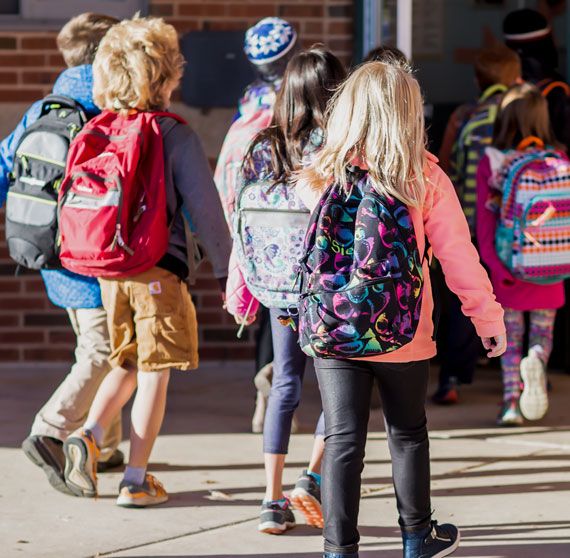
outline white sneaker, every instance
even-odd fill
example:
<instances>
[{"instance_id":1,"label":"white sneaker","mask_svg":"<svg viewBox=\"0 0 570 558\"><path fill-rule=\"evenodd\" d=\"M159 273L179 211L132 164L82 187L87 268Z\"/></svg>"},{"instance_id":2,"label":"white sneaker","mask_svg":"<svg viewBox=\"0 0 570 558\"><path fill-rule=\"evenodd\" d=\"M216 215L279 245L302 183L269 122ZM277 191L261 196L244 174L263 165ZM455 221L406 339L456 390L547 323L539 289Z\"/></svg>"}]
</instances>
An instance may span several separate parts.
<instances>
[{"instance_id":1,"label":"white sneaker","mask_svg":"<svg viewBox=\"0 0 570 558\"><path fill-rule=\"evenodd\" d=\"M523 416L528 420L540 420L546 415L549 405L548 398L546 372L546 367L537 350L533 348L531 348L527 357L523 358L520 366L523 385L523 390L520 399L520 410Z\"/></svg>"}]
</instances>

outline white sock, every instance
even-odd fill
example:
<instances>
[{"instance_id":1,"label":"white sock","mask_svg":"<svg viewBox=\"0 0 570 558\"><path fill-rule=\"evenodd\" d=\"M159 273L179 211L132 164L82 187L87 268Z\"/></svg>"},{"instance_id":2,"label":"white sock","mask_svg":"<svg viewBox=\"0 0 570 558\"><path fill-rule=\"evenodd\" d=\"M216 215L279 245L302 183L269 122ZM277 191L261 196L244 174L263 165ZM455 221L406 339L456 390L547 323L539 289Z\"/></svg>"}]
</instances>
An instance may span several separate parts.
<instances>
[{"instance_id":1,"label":"white sock","mask_svg":"<svg viewBox=\"0 0 570 558\"><path fill-rule=\"evenodd\" d=\"M139 486L143 484L145 480L146 471L146 467L134 467L126 466L123 479L126 483L133 484Z\"/></svg>"}]
</instances>

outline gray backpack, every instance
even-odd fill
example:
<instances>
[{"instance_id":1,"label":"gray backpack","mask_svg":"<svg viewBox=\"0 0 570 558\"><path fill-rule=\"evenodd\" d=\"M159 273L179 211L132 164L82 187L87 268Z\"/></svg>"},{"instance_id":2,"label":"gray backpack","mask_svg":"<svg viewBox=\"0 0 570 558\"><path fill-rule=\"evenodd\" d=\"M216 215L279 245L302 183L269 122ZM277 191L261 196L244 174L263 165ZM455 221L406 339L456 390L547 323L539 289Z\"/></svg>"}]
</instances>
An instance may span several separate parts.
<instances>
[{"instance_id":1,"label":"gray backpack","mask_svg":"<svg viewBox=\"0 0 570 558\"><path fill-rule=\"evenodd\" d=\"M43 100L40 116L37 121L28 128L20 140L16 149L10 185L8 190L6 206L6 238L10 256L20 266L32 269L59 267L57 243L57 204L59 189L65 173L67 155L70 143L86 122L87 118L84 110L79 103L67 97L51 95Z\"/></svg>"}]
</instances>

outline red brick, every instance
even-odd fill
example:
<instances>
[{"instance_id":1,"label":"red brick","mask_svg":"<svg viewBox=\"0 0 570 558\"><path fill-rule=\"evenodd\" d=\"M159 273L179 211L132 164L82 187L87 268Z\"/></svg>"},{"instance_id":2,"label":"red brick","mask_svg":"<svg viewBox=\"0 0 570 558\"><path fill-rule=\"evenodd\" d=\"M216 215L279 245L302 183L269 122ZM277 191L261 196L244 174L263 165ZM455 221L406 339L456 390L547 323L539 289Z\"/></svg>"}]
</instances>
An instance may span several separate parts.
<instances>
[{"instance_id":1,"label":"red brick","mask_svg":"<svg viewBox=\"0 0 570 558\"><path fill-rule=\"evenodd\" d=\"M232 17L243 17L260 18L277 15L277 6L274 4L249 4L237 3L235 4L230 4L228 8L228 15Z\"/></svg>"},{"instance_id":2,"label":"red brick","mask_svg":"<svg viewBox=\"0 0 570 558\"><path fill-rule=\"evenodd\" d=\"M19 292L21 289L22 281L15 278L11 280L9 279L4 279L0 280L0 293L12 293ZM0 325L3 325L1 319L0 320ZM1 302L0 305L1 308Z\"/></svg>"},{"instance_id":3,"label":"red brick","mask_svg":"<svg viewBox=\"0 0 570 558\"><path fill-rule=\"evenodd\" d=\"M0 362L12 361L16 361L20 360L20 350L13 348L9 349L5 348L0 348Z\"/></svg>"},{"instance_id":4,"label":"red brick","mask_svg":"<svg viewBox=\"0 0 570 558\"><path fill-rule=\"evenodd\" d=\"M332 35L352 35L354 32L354 23L350 20L345 21L330 21L328 24L328 33Z\"/></svg>"},{"instance_id":5,"label":"red brick","mask_svg":"<svg viewBox=\"0 0 570 558\"><path fill-rule=\"evenodd\" d=\"M339 51L343 52L352 51L353 43L352 39L344 39L331 39L327 42L327 46L333 51Z\"/></svg>"},{"instance_id":6,"label":"red brick","mask_svg":"<svg viewBox=\"0 0 570 558\"><path fill-rule=\"evenodd\" d=\"M22 73L22 83L27 84L33 84L50 85L54 83L60 73L56 71L52 72L48 71L26 71Z\"/></svg>"},{"instance_id":7,"label":"red brick","mask_svg":"<svg viewBox=\"0 0 570 558\"><path fill-rule=\"evenodd\" d=\"M11 298L2 300L2 309L11 310L18 310L23 309L29 310L42 309L45 307L46 301L45 297L38 297L16 298L15 297Z\"/></svg>"},{"instance_id":8,"label":"red brick","mask_svg":"<svg viewBox=\"0 0 570 558\"><path fill-rule=\"evenodd\" d=\"M18 81L18 74L15 72L0 72L0 86L8 84L12 85Z\"/></svg>"},{"instance_id":9,"label":"red brick","mask_svg":"<svg viewBox=\"0 0 570 558\"><path fill-rule=\"evenodd\" d=\"M60 54L50 54L48 58L48 65L52 67L58 67L63 68L66 66L65 62L63 58Z\"/></svg>"},{"instance_id":10,"label":"red brick","mask_svg":"<svg viewBox=\"0 0 570 558\"><path fill-rule=\"evenodd\" d=\"M174 20L170 20L167 22L174 26L178 33L182 34L193 31L201 30L202 26L196 21L190 20L180 20L176 19Z\"/></svg>"},{"instance_id":11,"label":"red brick","mask_svg":"<svg viewBox=\"0 0 570 558\"><path fill-rule=\"evenodd\" d=\"M57 51L57 47L56 40L55 36L51 36L47 37L23 37L21 41L21 49L38 50L52 50Z\"/></svg>"},{"instance_id":12,"label":"red brick","mask_svg":"<svg viewBox=\"0 0 570 558\"><path fill-rule=\"evenodd\" d=\"M205 325L221 325L227 323L224 318L224 312L220 311L216 312L217 311L201 310L203 311L198 311L197 316L199 327Z\"/></svg>"},{"instance_id":13,"label":"red brick","mask_svg":"<svg viewBox=\"0 0 570 558\"><path fill-rule=\"evenodd\" d=\"M45 332L41 330L31 330L9 331L4 331L0 330L0 344L40 344L44 342L44 336Z\"/></svg>"},{"instance_id":14,"label":"red brick","mask_svg":"<svg viewBox=\"0 0 570 558\"><path fill-rule=\"evenodd\" d=\"M318 21L305 21L303 24L303 33L310 34L322 34L324 30L323 23Z\"/></svg>"},{"instance_id":15,"label":"red brick","mask_svg":"<svg viewBox=\"0 0 570 558\"><path fill-rule=\"evenodd\" d=\"M34 102L44 97L44 91L41 89L32 89L28 90L22 89L0 89L0 102Z\"/></svg>"},{"instance_id":16,"label":"red brick","mask_svg":"<svg viewBox=\"0 0 570 558\"><path fill-rule=\"evenodd\" d=\"M224 20L222 21L215 20L211 21L204 21L204 30L219 31L237 31L246 30L250 25L250 23L246 21L232 20Z\"/></svg>"},{"instance_id":17,"label":"red brick","mask_svg":"<svg viewBox=\"0 0 570 558\"><path fill-rule=\"evenodd\" d=\"M150 14L154 16L162 16L160 17L168 16L172 16L174 13L174 8L173 4L157 4L151 3L150 8Z\"/></svg>"},{"instance_id":18,"label":"red brick","mask_svg":"<svg viewBox=\"0 0 570 558\"><path fill-rule=\"evenodd\" d=\"M10 314L0 313L0 325L3 327L10 327L19 326L21 322L19 314ZM0 302L0 309L1 307L1 300Z\"/></svg>"},{"instance_id":19,"label":"red brick","mask_svg":"<svg viewBox=\"0 0 570 558\"><path fill-rule=\"evenodd\" d=\"M324 13L324 8L320 5L283 5L279 7L279 15L286 18L293 17L323 17Z\"/></svg>"},{"instance_id":20,"label":"red brick","mask_svg":"<svg viewBox=\"0 0 570 558\"><path fill-rule=\"evenodd\" d=\"M0 49L3 50L16 50L17 46L17 41L15 37L7 37L3 36L1 37L0 38Z\"/></svg>"},{"instance_id":21,"label":"red brick","mask_svg":"<svg viewBox=\"0 0 570 558\"><path fill-rule=\"evenodd\" d=\"M51 344L59 344L76 345L76 337L72 329L70 328L66 330L55 330L49 331L48 336L48 342Z\"/></svg>"},{"instance_id":22,"label":"red brick","mask_svg":"<svg viewBox=\"0 0 570 558\"><path fill-rule=\"evenodd\" d=\"M25 292L35 292L33 293L41 292L45 292L45 289L43 281L41 278L29 278L23 283Z\"/></svg>"},{"instance_id":23,"label":"red brick","mask_svg":"<svg viewBox=\"0 0 570 558\"><path fill-rule=\"evenodd\" d=\"M178 14L184 16L196 16L217 17L226 15L226 6L224 5L209 4L208 1L200 4L183 4L178 6Z\"/></svg>"},{"instance_id":24,"label":"red brick","mask_svg":"<svg viewBox=\"0 0 570 558\"><path fill-rule=\"evenodd\" d=\"M23 359L31 361L71 361L73 357L73 352L71 349L51 348L37 347L39 348L34 348L24 349L23 354Z\"/></svg>"},{"instance_id":25,"label":"red brick","mask_svg":"<svg viewBox=\"0 0 570 558\"><path fill-rule=\"evenodd\" d=\"M254 351L253 347L213 347L201 347L199 350L200 358L204 360L249 360L254 358Z\"/></svg>"},{"instance_id":26,"label":"red brick","mask_svg":"<svg viewBox=\"0 0 570 558\"><path fill-rule=\"evenodd\" d=\"M46 60L44 55L32 54L0 54L0 67L34 67L32 66L41 67L44 65Z\"/></svg>"}]
</instances>

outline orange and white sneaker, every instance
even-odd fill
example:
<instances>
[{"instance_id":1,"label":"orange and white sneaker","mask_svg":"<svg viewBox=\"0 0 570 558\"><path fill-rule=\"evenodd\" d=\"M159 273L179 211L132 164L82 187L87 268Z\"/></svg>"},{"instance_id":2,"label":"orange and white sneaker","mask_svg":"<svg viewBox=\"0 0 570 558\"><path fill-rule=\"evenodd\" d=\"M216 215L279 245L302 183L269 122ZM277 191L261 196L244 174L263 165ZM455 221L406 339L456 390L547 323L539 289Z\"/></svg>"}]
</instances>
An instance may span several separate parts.
<instances>
[{"instance_id":1,"label":"orange and white sneaker","mask_svg":"<svg viewBox=\"0 0 570 558\"><path fill-rule=\"evenodd\" d=\"M157 505L168 501L168 495L162 484L152 475L147 473L143 485L136 485L123 480L120 485L119 490L119 495L116 502L118 506L130 508L136 508Z\"/></svg>"},{"instance_id":2,"label":"orange and white sneaker","mask_svg":"<svg viewBox=\"0 0 570 558\"><path fill-rule=\"evenodd\" d=\"M64 455L66 460L64 474L66 486L78 497L97 497L97 462L100 452L93 435L89 430L79 429L68 437L63 446Z\"/></svg>"}]
</instances>

